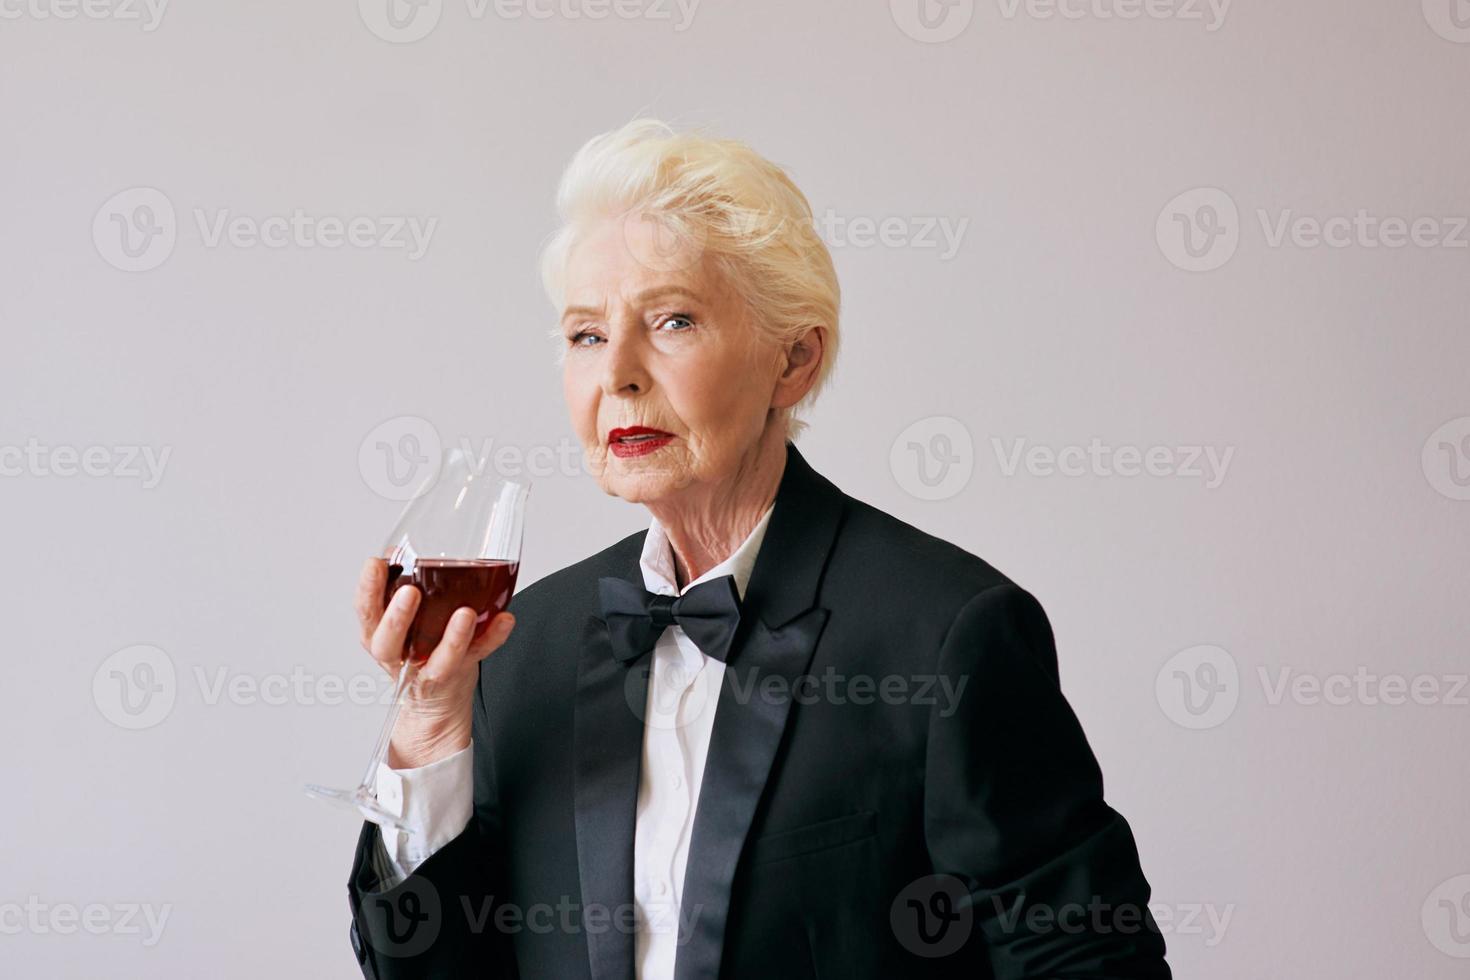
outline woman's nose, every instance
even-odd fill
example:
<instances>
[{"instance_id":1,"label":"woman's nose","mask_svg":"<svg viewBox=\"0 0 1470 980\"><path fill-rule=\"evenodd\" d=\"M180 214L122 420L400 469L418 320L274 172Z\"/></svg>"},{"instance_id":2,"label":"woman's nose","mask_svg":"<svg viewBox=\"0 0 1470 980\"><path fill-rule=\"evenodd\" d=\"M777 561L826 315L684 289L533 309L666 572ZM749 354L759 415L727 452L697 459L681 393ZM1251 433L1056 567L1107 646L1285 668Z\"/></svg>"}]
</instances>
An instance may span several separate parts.
<instances>
[{"instance_id":1,"label":"woman's nose","mask_svg":"<svg viewBox=\"0 0 1470 980\"><path fill-rule=\"evenodd\" d=\"M605 394L616 396L644 394L649 390L650 380L643 358L643 351L636 337L630 337L624 332L609 339L604 363L603 386Z\"/></svg>"}]
</instances>

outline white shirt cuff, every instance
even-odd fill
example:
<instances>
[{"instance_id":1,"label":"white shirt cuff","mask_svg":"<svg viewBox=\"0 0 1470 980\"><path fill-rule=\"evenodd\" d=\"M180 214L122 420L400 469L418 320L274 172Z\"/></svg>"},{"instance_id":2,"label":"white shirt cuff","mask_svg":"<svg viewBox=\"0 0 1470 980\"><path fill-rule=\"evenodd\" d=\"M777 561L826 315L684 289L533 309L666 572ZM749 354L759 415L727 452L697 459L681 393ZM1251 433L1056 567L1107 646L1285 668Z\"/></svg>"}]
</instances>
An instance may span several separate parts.
<instances>
[{"instance_id":1,"label":"white shirt cuff","mask_svg":"<svg viewBox=\"0 0 1470 980\"><path fill-rule=\"evenodd\" d=\"M450 756L420 768L395 770L382 763L377 772L376 788L378 804L398 817L407 830L380 827L382 840L390 866L400 881L410 875L431 856L463 832L471 819L473 808L473 784L472 747L467 747ZM396 882L384 882L384 887L390 887Z\"/></svg>"}]
</instances>

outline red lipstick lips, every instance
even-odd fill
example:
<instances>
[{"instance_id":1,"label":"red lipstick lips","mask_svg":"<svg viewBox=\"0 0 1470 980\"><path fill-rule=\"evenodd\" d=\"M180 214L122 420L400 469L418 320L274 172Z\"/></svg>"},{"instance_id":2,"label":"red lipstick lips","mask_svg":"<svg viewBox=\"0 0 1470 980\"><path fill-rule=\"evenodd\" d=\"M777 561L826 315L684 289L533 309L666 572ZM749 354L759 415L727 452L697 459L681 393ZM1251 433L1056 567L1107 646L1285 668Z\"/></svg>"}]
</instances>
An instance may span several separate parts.
<instances>
[{"instance_id":1,"label":"red lipstick lips","mask_svg":"<svg viewBox=\"0 0 1470 980\"><path fill-rule=\"evenodd\" d=\"M645 455L665 446L673 439L673 434L664 431L642 426L634 426L627 428L614 428L608 434L608 442L611 453L620 458L631 458Z\"/></svg>"}]
</instances>

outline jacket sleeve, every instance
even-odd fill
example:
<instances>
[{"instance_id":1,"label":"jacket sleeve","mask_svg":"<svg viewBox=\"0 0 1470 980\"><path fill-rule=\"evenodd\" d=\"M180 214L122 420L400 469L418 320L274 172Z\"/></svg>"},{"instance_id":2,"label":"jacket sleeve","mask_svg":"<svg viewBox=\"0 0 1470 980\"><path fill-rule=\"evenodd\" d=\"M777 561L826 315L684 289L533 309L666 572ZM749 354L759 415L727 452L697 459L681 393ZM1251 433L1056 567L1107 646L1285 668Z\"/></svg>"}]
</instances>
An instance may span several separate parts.
<instances>
[{"instance_id":1,"label":"jacket sleeve","mask_svg":"<svg viewBox=\"0 0 1470 980\"><path fill-rule=\"evenodd\" d=\"M954 956L989 966L997 980L1169 979L1164 943L1147 905L1150 894L1128 822L1104 802L1101 772L1076 717L1060 691L1052 630L1039 603L1026 591L1008 582L982 591L961 608L943 644L939 661L940 677L965 686L956 703L931 710L926 764L925 835L934 873L933 889L954 891L937 904L971 932Z\"/></svg>"},{"instance_id":2,"label":"jacket sleeve","mask_svg":"<svg viewBox=\"0 0 1470 980\"><path fill-rule=\"evenodd\" d=\"M501 850L500 815L483 693L477 684L474 712L474 815L463 832L421 864L413 874L392 887L384 888L376 870L375 853L383 848L377 826L366 822L360 836L348 886L352 917L350 937L353 950L367 980L474 977L478 980L514 980L519 977L509 936L495 928L505 892L505 861Z\"/></svg>"}]
</instances>

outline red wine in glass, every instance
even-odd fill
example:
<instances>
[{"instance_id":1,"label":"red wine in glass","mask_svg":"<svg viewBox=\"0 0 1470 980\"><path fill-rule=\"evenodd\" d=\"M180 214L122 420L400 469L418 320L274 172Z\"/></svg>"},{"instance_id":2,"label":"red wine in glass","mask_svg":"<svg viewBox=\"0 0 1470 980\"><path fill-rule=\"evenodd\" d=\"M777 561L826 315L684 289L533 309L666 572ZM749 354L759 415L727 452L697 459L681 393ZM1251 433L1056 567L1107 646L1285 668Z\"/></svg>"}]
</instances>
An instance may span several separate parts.
<instances>
[{"instance_id":1,"label":"red wine in glass","mask_svg":"<svg viewBox=\"0 0 1470 980\"><path fill-rule=\"evenodd\" d=\"M390 710L362 779L354 789L335 789L309 784L308 794L354 808L382 827L401 827L399 816L383 807L376 796L377 774L387 758L391 739L406 693L418 669L440 643L450 618L459 608L468 607L476 612L475 636L479 637L509 602L519 567L524 507L529 485L485 473L483 464L461 449L446 450L438 466L415 492L380 553L389 564L384 606L397 590L410 585L420 590L420 604L406 639Z\"/></svg>"},{"instance_id":2,"label":"red wine in glass","mask_svg":"<svg viewBox=\"0 0 1470 980\"><path fill-rule=\"evenodd\" d=\"M473 608L477 614L474 636L477 640L486 630L491 620L506 608L513 590L518 569L518 562L498 559L447 559L421 558L408 565L390 563L384 599L386 606L401 586L414 585L421 594L419 607L407 634L406 646L410 659L417 662L425 661L440 642L454 612L462 607Z\"/></svg>"}]
</instances>

